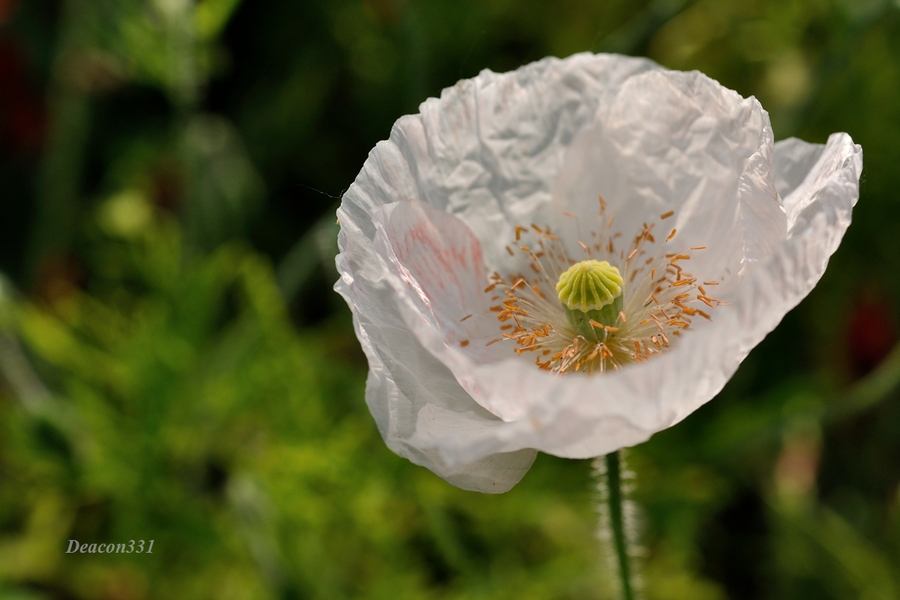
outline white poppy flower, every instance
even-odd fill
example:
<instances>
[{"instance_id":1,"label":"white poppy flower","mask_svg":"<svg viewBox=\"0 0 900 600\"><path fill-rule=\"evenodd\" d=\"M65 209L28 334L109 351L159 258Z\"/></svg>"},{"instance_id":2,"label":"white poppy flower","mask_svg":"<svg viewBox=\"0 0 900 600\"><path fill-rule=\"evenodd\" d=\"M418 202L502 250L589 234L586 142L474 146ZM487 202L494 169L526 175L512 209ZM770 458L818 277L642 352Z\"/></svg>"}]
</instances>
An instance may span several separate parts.
<instances>
[{"instance_id":1,"label":"white poppy flower","mask_svg":"<svg viewBox=\"0 0 900 600\"><path fill-rule=\"evenodd\" d=\"M593 457L639 443L681 420L719 392L743 359L817 283L849 224L862 165L861 150L846 134L833 134L824 146L791 139L774 144L768 115L755 98L746 99L697 72L672 72L646 59L582 53L563 60L548 58L503 75L485 71L422 103L420 113L397 120L389 140L378 143L341 202L337 289L352 309L356 331L370 365L365 399L389 448L462 488L488 492L507 491L526 473L538 450L569 458Z\"/></svg>"}]
</instances>

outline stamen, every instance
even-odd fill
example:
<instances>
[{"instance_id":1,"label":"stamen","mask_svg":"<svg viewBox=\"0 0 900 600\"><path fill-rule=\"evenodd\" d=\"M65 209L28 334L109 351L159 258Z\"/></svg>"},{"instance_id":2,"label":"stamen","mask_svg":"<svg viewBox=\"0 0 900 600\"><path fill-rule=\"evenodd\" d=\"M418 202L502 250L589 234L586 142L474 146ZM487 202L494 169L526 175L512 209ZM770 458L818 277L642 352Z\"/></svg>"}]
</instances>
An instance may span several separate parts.
<instances>
[{"instance_id":1,"label":"stamen","mask_svg":"<svg viewBox=\"0 0 900 600\"><path fill-rule=\"evenodd\" d=\"M627 363L645 361L669 348L671 336L680 337L682 331L690 328L692 316L710 319L710 315L692 304L704 304L711 308L726 304L707 295L706 289L679 264L692 256L682 248L665 253L661 245L650 251L648 245L657 243L652 231L659 223L643 223L629 243L617 248L613 240L623 237L622 232L612 230L615 215L604 215L606 200L598 194L602 220L597 227L582 227L574 213L562 212L576 221L579 239L574 240L588 258L580 262L570 257L565 248L549 227L531 223L529 227L515 226L516 244L505 247L510 256L522 251L533 275L493 273L484 292L490 294L500 285L502 294L493 296L490 310L497 318L501 337L488 341L487 345L512 339L515 355L537 352L535 366L559 375L568 372L600 374L618 370ZM613 274L601 273L600 280L585 263L599 265L605 263ZM678 232L674 227L664 241L670 243ZM624 267L627 274L613 267L603 257ZM547 292L556 282L557 298L550 297ZM660 221L672 217L675 210L660 215ZM707 246L694 244L689 251L703 250ZM529 241L525 233L533 234L530 245L521 245L522 241ZM627 293L621 280L625 276L629 283ZM702 285L717 285L714 280Z\"/></svg>"},{"instance_id":2,"label":"stamen","mask_svg":"<svg viewBox=\"0 0 900 600\"><path fill-rule=\"evenodd\" d=\"M674 286L680 286L689 285L695 282L697 278L692 278L688 279L682 279L673 283Z\"/></svg>"}]
</instances>

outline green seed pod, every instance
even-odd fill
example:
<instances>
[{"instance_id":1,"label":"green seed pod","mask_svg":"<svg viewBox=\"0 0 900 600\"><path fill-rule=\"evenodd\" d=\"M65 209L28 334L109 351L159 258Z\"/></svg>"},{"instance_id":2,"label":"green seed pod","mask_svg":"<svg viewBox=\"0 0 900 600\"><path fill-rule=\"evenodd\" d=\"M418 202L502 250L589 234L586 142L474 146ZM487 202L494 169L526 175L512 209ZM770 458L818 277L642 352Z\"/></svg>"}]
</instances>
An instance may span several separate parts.
<instances>
[{"instance_id":1,"label":"green seed pod","mask_svg":"<svg viewBox=\"0 0 900 600\"><path fill-rule=\"evenodd\" d=\"M599 261L591 259L577 263L561 274L556 287L560 301L569 309L584 312L599 310L613 302L622 295L623 287L623 280L617 268L611 265L606 261Z\"/></svg>"},{"instance_id":2,"label":"green seed pod","mask_svg":"<svg viewBox=\"0 0 900 600\"><path fill-rule=\"evenodd\" d=\"M607 262L592 259L577 263L561 274L556 287L559 299L563 303L570 323L578 334L589 340L606 339L602 326L615 326L623 304L623 280L618 269Z\"/></svg>"}]
</instances>

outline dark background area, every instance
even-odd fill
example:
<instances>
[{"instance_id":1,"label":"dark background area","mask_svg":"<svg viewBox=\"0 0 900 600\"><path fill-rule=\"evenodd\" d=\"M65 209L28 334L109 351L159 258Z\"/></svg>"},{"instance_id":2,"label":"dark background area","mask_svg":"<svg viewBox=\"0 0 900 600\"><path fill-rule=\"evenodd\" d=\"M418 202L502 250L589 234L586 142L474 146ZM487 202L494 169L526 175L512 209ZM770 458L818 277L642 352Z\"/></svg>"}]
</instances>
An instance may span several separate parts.
<instances>
[{"instance_id":1,"label":"dark background area","mask_svg":"<svg viewBox=\"0 0 900 600\"><path fill-rule=\"evenodd\" d=\"M545 56L587 51L646 55L668 68L702 71L745 96L755 95L771 115L775 135L824 142L832 131L847 131L863 147L865 168L853 224L816 290L753 352L720 396L680 424L630 451L643 545L645 593L649 599L893 599L900 596L900 353L896 350L900 277L897 147L900 116L900 4L883 0L593 2L337 0L0 0L0 599L251 598L609 598L609 577L594 535L590 464L542 455L520 485L496 498L458 490L386 450L363 403L366 365L342 301L334 292L335 208L376 142L387 137L394 121L446 87L485 68L505 72ZM70 539L94 543L154 540L153 554L65 554Z\"/></svg>"}]
</instances>

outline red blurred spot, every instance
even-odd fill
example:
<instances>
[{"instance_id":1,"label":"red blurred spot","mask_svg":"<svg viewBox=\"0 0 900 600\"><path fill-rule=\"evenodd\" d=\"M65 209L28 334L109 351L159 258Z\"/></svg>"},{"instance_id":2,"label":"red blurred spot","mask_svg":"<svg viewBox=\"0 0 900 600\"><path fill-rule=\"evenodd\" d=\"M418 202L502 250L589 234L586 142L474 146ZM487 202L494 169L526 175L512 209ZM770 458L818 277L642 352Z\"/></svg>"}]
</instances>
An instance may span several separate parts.
<instances>
[{"instance_id":1,"label":"red blurred spot","mask_svg":"<svg viewBox=\"0 0 900 600\"><path fill-rule=\"evenodd\" d=\"M896 315L893 304L887 301L879 292L866 292L858 298L850 318L846 344L849 365L854 376L861 377L874 369L887 355L892 349L897 341Z\"/></svg>"},{"instance_id":2,"label":"red blurred spot","mask_svg":"<svg viewBox=\"0 0 900 600\"><path fill-rule=\"evenodd\" d=\"M18 0L0 0L0 26L6 23L10 18L16 9L18 4Z\"/></svg>"}]
</instances>

